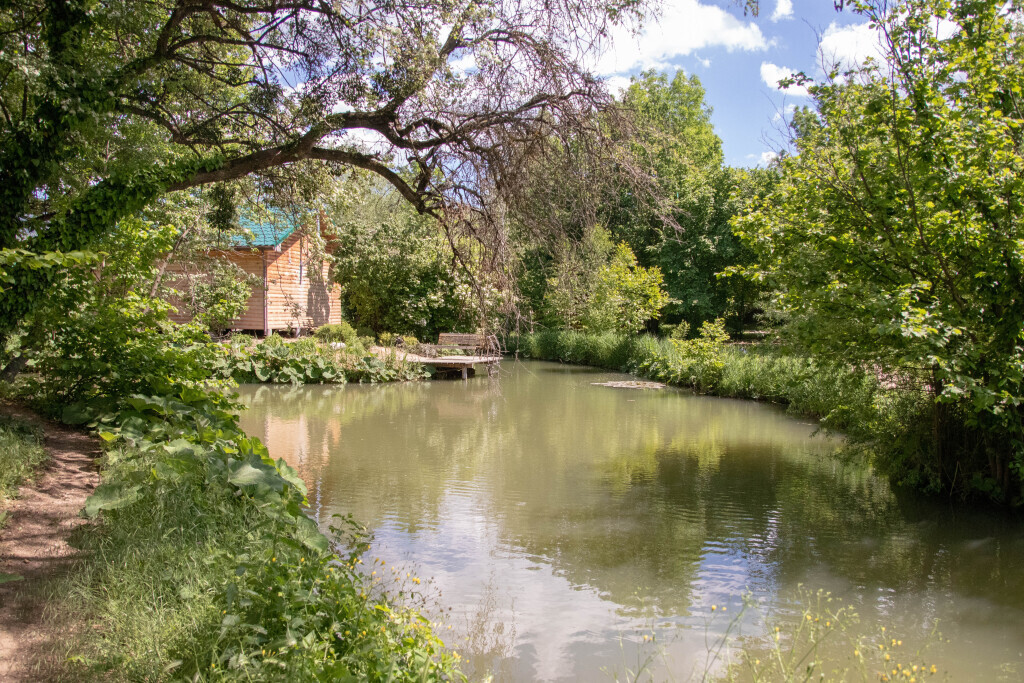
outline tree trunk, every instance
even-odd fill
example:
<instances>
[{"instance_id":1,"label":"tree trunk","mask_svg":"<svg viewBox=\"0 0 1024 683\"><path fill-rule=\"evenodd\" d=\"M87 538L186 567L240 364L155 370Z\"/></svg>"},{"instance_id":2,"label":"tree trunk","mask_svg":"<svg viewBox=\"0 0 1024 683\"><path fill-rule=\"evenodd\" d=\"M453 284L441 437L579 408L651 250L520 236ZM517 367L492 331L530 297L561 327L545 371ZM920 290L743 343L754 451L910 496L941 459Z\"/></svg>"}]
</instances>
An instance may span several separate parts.
<instances>
[{"instance_id":1,"label":"tree trunk","mask_svg":"<svg viewBox=\"0 0 1024 683\"><path fill-rule=\"evenodd\" d=\"M0 382L8 383L12 382L21 371L26 367L28 360L28 356L24 354L20 354L12 359L0 372Z\"/></svg>"}]
</instances>

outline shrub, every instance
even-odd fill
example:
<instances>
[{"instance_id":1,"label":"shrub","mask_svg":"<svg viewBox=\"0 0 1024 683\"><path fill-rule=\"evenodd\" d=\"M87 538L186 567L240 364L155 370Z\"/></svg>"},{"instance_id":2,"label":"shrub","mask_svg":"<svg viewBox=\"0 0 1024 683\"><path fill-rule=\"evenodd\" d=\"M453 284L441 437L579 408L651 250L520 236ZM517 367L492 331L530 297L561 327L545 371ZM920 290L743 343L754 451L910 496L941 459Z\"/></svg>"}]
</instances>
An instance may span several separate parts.
<instances>
[{"instance_id":1,"label":"shrub","mask_svg":"<svg viewBox=\"0 0 1024 683\"><path fill-rule=\"evenodd\" d=\"M342 342L348 345L353 343L357 340L357 336L355 329L347 322L343 321L338 324L330 324L322 326L315 331L314 337L323 342Z\"/></svg>"}]
</instances>

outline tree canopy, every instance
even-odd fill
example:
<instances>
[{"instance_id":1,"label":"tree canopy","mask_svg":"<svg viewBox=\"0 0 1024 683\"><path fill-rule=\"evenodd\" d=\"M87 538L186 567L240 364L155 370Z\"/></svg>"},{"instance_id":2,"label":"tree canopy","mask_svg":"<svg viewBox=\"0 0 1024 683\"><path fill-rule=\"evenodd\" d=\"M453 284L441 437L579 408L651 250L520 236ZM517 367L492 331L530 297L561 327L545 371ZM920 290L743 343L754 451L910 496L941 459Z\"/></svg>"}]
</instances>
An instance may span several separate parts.
<instances>
[{"instance_id":1,"label":"tree canopy","mask_svg":"<svg viewBox=\"0 0 1024 683\"><path fill-rule=\"evenodd\" d=\"M735 222L761 257L760 274L777 288L780 304L792 317L791 332L811 350L885 372L914 377L938 399L930 449L907 468L924 475L932 488L951 488L959 477L973 477L976 487L1016 499L1022 493L1011 488L1024 464L1021 403L1024 399L1024 142L1022 134L1024 79L1024 37L1017 12L998 0L907 0L896 5L857 2L853 8L877 26L886 58L843 73L835 69L824 83L810 87L816 106L794 116L794 153L782 162L782 180L757 210Z\"/></svg>"},{"instance_id":2,"label":"tree canopy","mask_svg":"<svg viewBox=\"0 0 1024 683\"><path fill-rule=\"evenodd\" d=\"M0 7L0 249L38 252L84 249L121 218L139 210L164 193L263 173L264 179L309 159L334 168L362 168L382 176L419 211L465 220L468 213L483 212L498 194L515 191L530 140L594 127L594 113L610 100L603 84L588 73L583 60L615 23L640 17L647 6L634 0L525 0L326 3L315 0L152 0L29 0ZM26 312L54 269L20 267L8 266L10 286L0 299L1 326L9 327ZM353 134L378 141L362 146Z\"/></svg>"}]
</instances>

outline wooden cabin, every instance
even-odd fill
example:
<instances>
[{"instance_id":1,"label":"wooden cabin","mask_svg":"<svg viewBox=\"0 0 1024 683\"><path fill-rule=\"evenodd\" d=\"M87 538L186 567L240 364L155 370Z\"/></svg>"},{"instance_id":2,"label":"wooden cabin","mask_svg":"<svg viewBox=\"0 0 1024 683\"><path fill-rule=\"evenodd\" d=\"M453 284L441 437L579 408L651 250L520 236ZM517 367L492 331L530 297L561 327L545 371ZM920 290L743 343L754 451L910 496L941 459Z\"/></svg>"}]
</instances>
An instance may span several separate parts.
<instances>
[{"instance_id":1,"label":"wooden cabin","mask_svg":"<svg viewBox=\"0 0 1024 683\"><path fill-rule=\"evenodd\" d=\"M341 323L341 286L329 280L329 265L325 262L311 263L308 238L294 221L278 213L273 222L260 223L244 218L238 221L248 234L233 236L230 248L210 251L209 256L232 262L248 273L256 276L262 284L254 289L245 312L232 323L231 330L248 331L269 335L274 332L296 333L315 329L326 324ZM180 301L171 300L178 310L169 317L176 322L188 322L192 317ZM168 279L174 280L176 272L180 284L186 265L172 262L167 267ZM311 278L310 268L320 268L319 278L314 271ZM322 219L317 218L318 229L322 227Z\"/></svg>"}]
</instances>

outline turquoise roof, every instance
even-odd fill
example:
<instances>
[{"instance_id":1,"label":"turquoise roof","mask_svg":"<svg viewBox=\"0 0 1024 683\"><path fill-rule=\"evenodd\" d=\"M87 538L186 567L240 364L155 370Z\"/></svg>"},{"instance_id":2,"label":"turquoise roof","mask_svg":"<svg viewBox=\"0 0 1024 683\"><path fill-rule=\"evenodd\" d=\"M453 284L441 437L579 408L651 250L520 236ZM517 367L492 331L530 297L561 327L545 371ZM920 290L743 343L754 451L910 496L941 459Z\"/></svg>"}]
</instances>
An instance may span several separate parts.
<instances>
[{"instance_id":1,"label":"turquoise roof","mask_svg":"<svg viewBox=\"0 0 1024 683\"><path fill-rule=\"evenodd\" d=\"M241 247L274 247L283 243L299 226L294 216L290 216L281 211L272 211L270 217L264 222L257 222L248 217L241 217L238 222L240 227L252 234L236 234L231 237L232 246Z\"/></svg>"}]
</instances>

